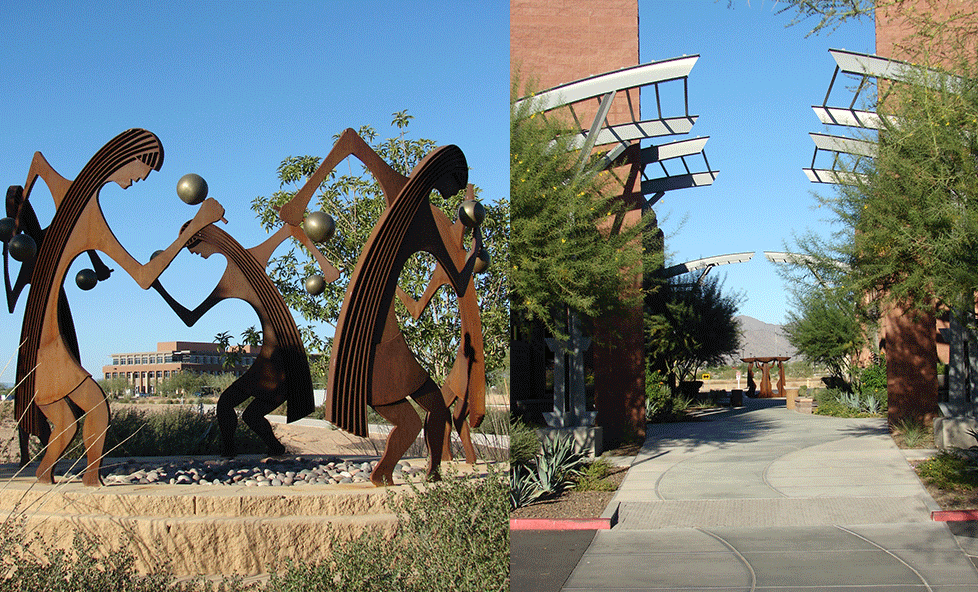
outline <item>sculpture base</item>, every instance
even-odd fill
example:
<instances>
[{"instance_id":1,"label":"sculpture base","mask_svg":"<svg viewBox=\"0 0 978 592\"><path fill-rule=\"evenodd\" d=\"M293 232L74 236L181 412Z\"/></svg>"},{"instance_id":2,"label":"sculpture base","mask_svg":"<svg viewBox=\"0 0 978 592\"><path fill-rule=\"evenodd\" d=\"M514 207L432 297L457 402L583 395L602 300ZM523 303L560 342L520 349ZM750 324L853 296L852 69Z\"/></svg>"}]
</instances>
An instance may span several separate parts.
<instances>
[{"instance_id":1,"label":"sculpture base","mask_svg":"<svg viewBox=\"0 0 978 592\"><path fill-rule=\"evenodd\" d=\"M571 413L543 412L544 419L551 428L556 428L560 429L578 427L593 427L596 420L597 412L595 411L586 412L582 415L576 415Z\"/></svg>"},{"instance_id":2,"label":"sculpture base","mask_svg":"<svg viewBox=\"0 0 978 592\"><path fill-rule=\"evenodd\" d=\"M70 548L75 531L93 534L110 549L127 548L135 555L136 569L145 573L169 560L174 576L219 575L261 576L284 566L287 560L304 563L322 560L330 551L319 544L296 544L296 541L325 541L328 529L350 539L365 531L391 531L397 517L389 512L388 492L411 492L406 484L380 489L368 483L279 487L260 487L240 485L108 485L96 488L85 487L78 481L48 485L37 484L34 477L35 463L18 472L17 465L0 465L0 511L5 516L13 512L24 515L26 533L38 533L50 547ZM458 473L486 474L486 463L480 462L473 466L453 462ZM406 459L412 467L425 468L427 459ZM71 464L65 459L57 465L63 469ZM106 459L104 466L112 466L114 459Z\"/></svg>"}]
</instances>

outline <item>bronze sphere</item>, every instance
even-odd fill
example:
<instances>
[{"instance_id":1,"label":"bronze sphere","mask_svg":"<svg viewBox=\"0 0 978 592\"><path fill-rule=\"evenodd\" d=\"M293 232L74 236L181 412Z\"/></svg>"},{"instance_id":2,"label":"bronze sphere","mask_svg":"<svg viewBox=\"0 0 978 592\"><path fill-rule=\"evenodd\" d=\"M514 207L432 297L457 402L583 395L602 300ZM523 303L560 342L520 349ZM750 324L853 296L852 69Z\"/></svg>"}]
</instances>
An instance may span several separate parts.
<instances>
[{"instance_id":1,"label":"bronze sphere","mask_svg":"<svg viewBox=\"0 0 978 592\"><path fill-rule=\"evenodd\" d=\"M177 194L181 200L190 205L199 205L207 198L208 188L206 181L199 175L192 173L188 173L180 178L177 185Z\"/></svg>"},{"instance_id":2,"label":"bronze sphere","mask_svg":"<svg viewBox=\"0 0 978 592\"><path fill-rule=\"evenodd\" d=\"M77 286L81 289L87 291L92 289L98 284L98 279L95 271L91 269L86 268L79 271L76 275L75 281Z\"/></svg>"},{"instance_id":3,"label":"bronze sphere","mask_svg":"<svg viewBox=\"0 0 978 592\"><path fill-rule=\"evenodd\" d=\"M18 261L23 262L34 259L37 253L37 246L34 240L29 235L21 233L11 238L8 243L8 251L11 257Z\"/></svg>"},{"instance_id":4,"label":"bronze sphere","mask_svg":"<svg viewBox=\"0 0 978 592\"><path fill-rule=\"evenodd\" d=\"M0 220L0 240L4 243L8 242L15 234L16 222L13 218L5 217Z\"/></svg>"},{"instance_id":5,"label":"bronze sphere","mask_svg":"<svg viewBox=\"0 0 978 592\"><path fill-rule=\"evenodd\" d=\"M489 267L491 260L489 253L485 248L482 248L476 257L477 257L473 267L473 272L479 274L484 273Z\"/></svg>"},{"instance_id":6,"label":"bronze sphere","mask_svg":"<svg viewBox=\"0 0 978 592\"><path fill-rule=\"evenodd\" d=\"M480 202L472 200L466 200L459 206L458 213L458 219L467 227L472 228L480 226L485 218L485 209Z\"/></svg>"},{"instance_id":7,"label":"bronze sphere","mask_svg":"<svg viewBox=\"0 0 978 592\"><path fill-rule=\"evenodd\" d=\"M328 241L335 234L335 220L328 214L321 211L317 211L309 214L305 219L303 223L303 228L307 236L315 243L322 243Z\"/></svg>"},{"instance_id":8,"label":"bronze sphere","mask_svg":"<svg viewBox=\"0 0 978 592\"><path fill-rule=\"evenodd\" d=\"M322 275L315 274L308 277L305 281L305 288L308 293L314 296L318 296L324 292L326 283Z\"/></svg>"}]
</instances>

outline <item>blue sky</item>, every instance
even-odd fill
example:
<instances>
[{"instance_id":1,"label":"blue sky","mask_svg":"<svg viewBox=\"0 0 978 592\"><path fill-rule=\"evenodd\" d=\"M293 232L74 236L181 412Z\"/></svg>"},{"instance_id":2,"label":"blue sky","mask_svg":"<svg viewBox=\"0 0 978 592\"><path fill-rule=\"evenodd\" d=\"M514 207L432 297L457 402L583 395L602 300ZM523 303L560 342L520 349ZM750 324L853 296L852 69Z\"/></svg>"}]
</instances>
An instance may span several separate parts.
<instances>
[{"instance_id":1,"label":"blue sky","mask_svg":"<svg viewBox=\"0 0 978 592\"><path fill-rule=\"evenodd\" d=\"M144 127L160 136L167 156L162 170L124 192L110 185L100 199L115 235L139 261L170 243L195 211L175 197L176 180L189 171L202 175L226 210L227 230L248 247L265 239L249 207L252 198L278 190L275 168L286 155L325 154L342 128L372 125L386 138L394 111L409 110L413 135L459 145L469 158L471 181L482 187L485 200L508 195L509 4L466 0L454 3L388 2L107 2L95 8L74 2L53 3L43 10L24 2L5 7L0 19L5 34L0 46L0 113L0 175L6 184L23 184L33 152L40 149L59 172L72 179L101 145L128 127ZM690 111L701 116L691 135L712 136L706 148L710 164L721 173L713 187L671 192L655 207L667 235L670 263L730 252L757 251L751 263L725 266L710 272L726 277L725 286L746 296L740 312L767 322L781 323L789 306L785 285L761 251L783 249L794 233L821 225L811 190L832 191L809 183L801 170L810 163L813 147L807 132L824 131L809 106L821 102L834 67L828 47L871 53L875 49L872 21L848 23L832 33L805 38L809 26L784 27L791 20L770 0L738 1L731 10L723 0L639 0L642 62L692 54L702 56L689 77ZM97 376L112 352L152 350L160 340L210 340L224 330L236 336L258 321L248 306L231 300L220 305L188 330L152 292L143 292L120 270L90 293L78 290L70 278L83 266L77 262L66 285L78 329L84 366ZM203 260L184 252L163 276L164 284L185 304L194 305L208 293L224 269L222 258ZM26 294L12 315L0 315L0 382L13 382L14 353ZM45 226L54 212L49 196L40 182L31 198Z\"/></svg>"},{"instance_id":2,"label":"blue sky","mask_svg":"<svg viewBox=\"0 0 978 592\"><path fill-rule=\"evenodd\" d=\"M266 238L249 207L253 198L279 189L275 169L286 155L326 155L335 135L347 127L373 126L383 138L394 134L391 114L406 109L413 117L411 135L459 145L468 157L470 181L481 187L484 200L508 195L509 40L507 3L465 0L453 3L359 2L56 2L40 9L30 2L9 3L0 14L0 80L5 91L0 94L0 174L5 186L24 183L34 151L41 151L60 174L73 179L98 148L124 129L140 126L159 135L165 150L164 168L124 192L113 184L104 189L100 200L113 232L135 258L144 263L152 252L171 243L196 210L177 199L175 188L180 176L192 171L206 178L211 193L226 209L227 231L248 247ZM212 341L217 332L230 331L235 337L258 321L251 308L239 301L225 301L188 330L152 291L143 291L115 264L113 277L86 293L74 286L73 274L84 266L77 260L65 285L78 330L83 365L97 377L112 352L155 350L157 341L180 340ZM201 259L184 251L161 279L182 303L192 307L208 294L224 270L224 258ZM27 292L13 314L0 314L0 382L14 382L15 353ZM54 213L50 195L40 181L30 197L45 227Z\"/></svg>"},{"instance_id":3,"label":"blue sky","mask_svg":"<svg viewBox=\"0 0 978 592\"><path fill-rule=\"evenodd\" d=\"M872 18L845 24L832 32L805 37L815 22L786 27L793 15L776 13L784 4L767 0L737 1L731 9L725 1L640 0L640 57L643 62L696 54L701 55L689 77L690 112L700 116L689 136L711 136L705 151L713 169L721 171L713 186L669 192L654 208L666 235L667 265L725 253L756 251L751 262L718 267L709 272L726 278L724 287L746 296L739 312L769 323L781 324L790 305L786 286L762 251L783 251L794 235L810 229L828 233L825 209L817 210L812 191L832 195L832 186L811 184L801 170L810 165L815 146L807 133L827 131L809 107L822 102L836 65L827 50L831 47L870 54L875 52L875 35ZM655 106L651 93L643 96L643 111ZM833 98L847 95L834 89Z\"/></svg>"}]
</instances>

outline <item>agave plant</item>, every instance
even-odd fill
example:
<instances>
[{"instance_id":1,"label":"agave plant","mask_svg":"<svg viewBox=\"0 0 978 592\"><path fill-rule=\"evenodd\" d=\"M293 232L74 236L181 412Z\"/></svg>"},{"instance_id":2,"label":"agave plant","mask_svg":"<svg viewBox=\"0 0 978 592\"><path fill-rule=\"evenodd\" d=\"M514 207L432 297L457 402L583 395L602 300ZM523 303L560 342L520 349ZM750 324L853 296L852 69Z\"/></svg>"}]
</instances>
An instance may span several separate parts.
<instances>
[{"instance_id":1,"label":"agave plant","mask_svg":"<svg viewBox=\"0 0 978 592\"><path fill-rule=\"evenodd\" d=\"M531 471L531 476L534 480L537 487L545 494L556 494L572 483L571 478L585 462L585 455L578 450L573 437L569 436L546 438L543 443L541 453L536 456L535 471Z\"/></svg>"},{"instance_id":2,"label":"agave plant","mask_svg":"<svg viewBox=\"0 0 978 592\"><path fill-rule=\"evenodd\" d=\"M510 494L511 508L514 509L528 505L537 500L543 493L537 486L532 473L528 468L520 465L512 465L510 471Z\"/></svg>"},{"instance_id":3,"label":"agave plant","mask_svg":"<svg viewBox=\"0 0 978 592\"><path fill-rule=\"evenodd\" d=\"M841 403L849 407L858 411L861 410L862 406L858 393L840 392L839 399Z\"/></svg>"}]
</instances>

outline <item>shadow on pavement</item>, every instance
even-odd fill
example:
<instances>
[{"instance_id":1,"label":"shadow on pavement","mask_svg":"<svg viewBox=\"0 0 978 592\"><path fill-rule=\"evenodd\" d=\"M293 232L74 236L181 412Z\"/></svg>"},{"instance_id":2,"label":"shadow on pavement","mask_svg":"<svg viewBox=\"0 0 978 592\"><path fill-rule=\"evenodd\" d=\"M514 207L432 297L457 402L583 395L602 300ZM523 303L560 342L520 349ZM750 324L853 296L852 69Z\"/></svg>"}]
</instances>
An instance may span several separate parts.
<instances>
[{"instance_id":1,"label":"shadow on pavement","mask_svg":"<svg viewBox=\"0 0 978 592\"><path fill-rule=\"evenodd\" d=\"M511 562L510 573L510 592L559 592L593 540L596 530L577 530L575 531L510 531L510 546Z\"/></svg>"}]
</instances>

